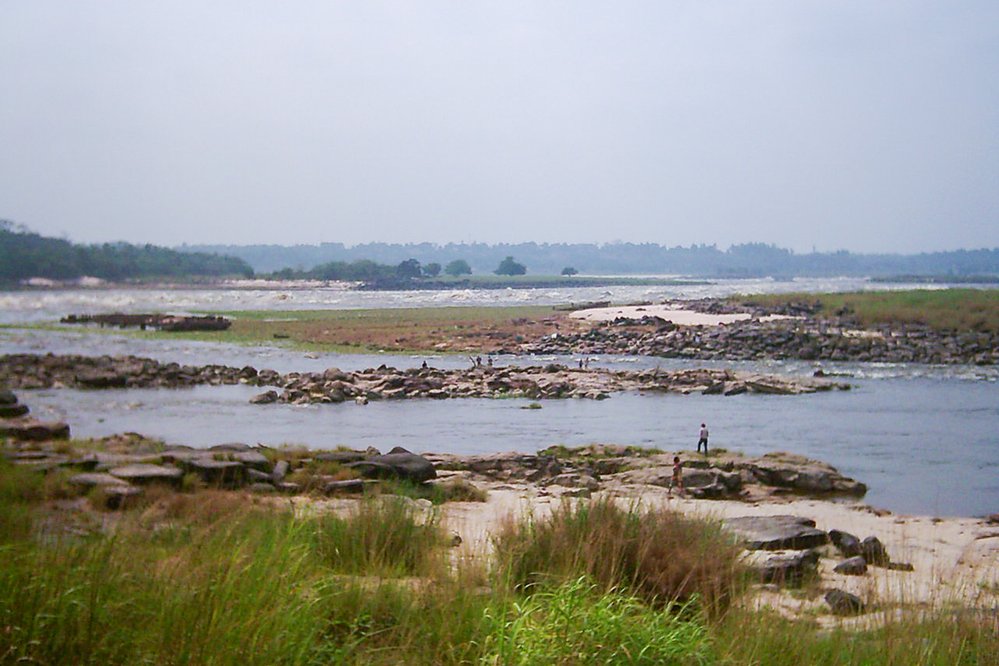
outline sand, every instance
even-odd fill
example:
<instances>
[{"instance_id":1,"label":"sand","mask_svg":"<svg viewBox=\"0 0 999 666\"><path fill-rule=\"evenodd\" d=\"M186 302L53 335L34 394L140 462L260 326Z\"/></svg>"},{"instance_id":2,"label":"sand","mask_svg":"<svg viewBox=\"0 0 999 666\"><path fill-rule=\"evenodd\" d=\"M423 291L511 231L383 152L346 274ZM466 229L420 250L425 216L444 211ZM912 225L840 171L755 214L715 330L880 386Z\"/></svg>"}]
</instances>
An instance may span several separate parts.
<instances>
[{"instance_id":1,"label":"sand","mask_svg":"<svg viewBox=\"0 0 999 666\"><path fill-rule=\"evenodd\" d=\"M619 317L631 319L639 319L645 316L655 316L679 325L688 326L717 326L750 319L753 317L748 313L718 314L710 314L677 308L669 305L647 305L643 306L623 306L585 309L571 312L570 317L593 322L612 321ZM761 321L767 321L791 318L783 315L768 315L757 319Z\"/></svg>"}]
</instances>

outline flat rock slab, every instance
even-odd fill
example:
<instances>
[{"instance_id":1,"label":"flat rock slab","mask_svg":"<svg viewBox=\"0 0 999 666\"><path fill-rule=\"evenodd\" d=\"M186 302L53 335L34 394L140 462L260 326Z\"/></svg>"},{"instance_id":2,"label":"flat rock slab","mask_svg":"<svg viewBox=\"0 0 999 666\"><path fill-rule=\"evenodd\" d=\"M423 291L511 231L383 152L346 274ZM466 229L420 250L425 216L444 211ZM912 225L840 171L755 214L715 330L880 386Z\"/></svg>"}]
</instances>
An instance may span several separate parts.
<instances>
[{"instance_id":1,"label":"flat rock slab","mask_svg":"<svg viewBox=\"0 0 999 666\"><path fill-rule=\"evenodd\" d=\"M184 473L179 468L150 464L131 464L109 470L109 474L127 481L142 484L157 482L163 482L178 485Z\"/></svg>"},{"instance_id":2,"label":"flat rock slab","mask_svg":"<svg viewBox=\"0 0 999 666\"><path fill-rule=\"evenodd\" d=\"M61 422L41 422L30 420L10 421L0 422L0 436L8 436L18 440L39 441L58 439L68 439L70 435L70 429L68 424Z\"/></svg>"},{"instance_id":3,"label":"flat rock slab","mask_svg":"<svg viewBox=\"0 0 999 666\"><path fill-rule=\"evenodd\" d=\"M827 544L829 538L826 532L816 529L814 520L788 514L775 516L749 516L726 519L722 524L745 542L745 547L750 550L806 550Z\"/></svg>"},{"instance_id":4,"label":"flat rock slab","mask_svg":"<svg viewBox=\"0 0 999 666\"><path fill-rule=\"evenodd\" d=\"M87 487L119 485L123 486L128 485L124 479L105 473L83 473L72 476L69 480L69 483L76 485Z\"/></svg>"},{"instance_id":5,"label":"flat rock slab","mask_svg":"<svg viewBox=\"0 0 999 666\"><path fill-rule=\"evenodd\" d=\"M238 452L233 454L233 460L237 461L248 467L267 472L271 471L271 463L268 458L258 451L251 450L249 451Z\"/></svg>"}]
</instances>

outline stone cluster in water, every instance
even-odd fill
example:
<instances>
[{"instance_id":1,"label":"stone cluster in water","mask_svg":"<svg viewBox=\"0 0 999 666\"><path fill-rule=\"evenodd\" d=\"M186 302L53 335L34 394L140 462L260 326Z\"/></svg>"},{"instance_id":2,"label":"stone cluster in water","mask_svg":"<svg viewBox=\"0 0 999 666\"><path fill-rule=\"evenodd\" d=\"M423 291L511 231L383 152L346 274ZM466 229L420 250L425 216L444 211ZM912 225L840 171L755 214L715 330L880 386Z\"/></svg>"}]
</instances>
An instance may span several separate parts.
<instances>
[{"instance_id":1,"label":"stone cluster in water","mask_svg":"<svg viewBox=\"0 0 999 666\"><path fill-rule=\"evenodd\" d=\"M610 392L627 391L674 392L734 395L742 393L797 394L850 387L845 384L814 379L738 373L722 369L692 369L666 372L657 370L621 371L569 368L563 365L490 367L485 366L459 370L420 368L401 370L386 366L353 372L332 368L320 373L286 373L218 365L186 366L133 356L19 355L0 356L0 384L16 388L74 387L95 389L112 388L184 387L205 384L214 385L239 383L280 388L282 392L270 390L254 398L252 402L329 403L409 398L439 399L464 397L485 398L606 398Z\"/></svg>"},{"instance_id":2,"label":"stone cluster in water","mask_svg":"<svg viewBox=\"0 0 999 666\"><path fill-rule=\"evenodd\" d=\"M993 365L999 362L999 335L988 332L940 332L924 326L911 325L860 330L844 321L831 322L806 319L763 321L752 319L721 326L677 326L658 317L648 316L640 319L621 319L598 325L586 332L556 335L522 345L516 350L523 353L592 355L613 354L641 355L702 360L784 360L789 359L835 361Z\"/></svg>"}]
</instances>

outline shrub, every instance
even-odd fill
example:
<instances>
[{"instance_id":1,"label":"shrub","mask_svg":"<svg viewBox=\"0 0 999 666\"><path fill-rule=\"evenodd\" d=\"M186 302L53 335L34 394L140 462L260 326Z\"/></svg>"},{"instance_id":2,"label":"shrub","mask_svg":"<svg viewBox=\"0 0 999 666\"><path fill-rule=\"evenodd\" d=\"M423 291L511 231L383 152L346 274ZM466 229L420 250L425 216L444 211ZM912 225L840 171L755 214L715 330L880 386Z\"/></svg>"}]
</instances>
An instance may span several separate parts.
<instances>
[{"instance_id":1,"label":"shrub","mask_svg":"<svg viewBox=\"0 0 999 666\"><path fill-rule=\"evenodd\" d=\"M639 596L657 606L686 601L696 597L708 613L717 614L727 608L741 579L738 558L739 549L717 524L689 518L666 510L640 511L636 506L623 510L611 499L600 499L588 503L562 504L546 519L510 522L499 531L495 541L500 570L510 584L520 588L548 580L559 582L587 576L606 590L619 589Z\"/></svg>"}]
</instances>

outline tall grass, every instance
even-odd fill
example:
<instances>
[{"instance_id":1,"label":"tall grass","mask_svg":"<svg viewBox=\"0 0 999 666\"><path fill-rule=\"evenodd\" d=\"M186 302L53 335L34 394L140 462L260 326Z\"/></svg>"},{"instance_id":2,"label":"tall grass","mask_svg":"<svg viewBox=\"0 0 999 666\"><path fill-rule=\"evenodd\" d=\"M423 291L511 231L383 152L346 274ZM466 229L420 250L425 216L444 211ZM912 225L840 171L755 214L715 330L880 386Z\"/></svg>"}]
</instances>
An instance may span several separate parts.
<instances>
[{"instance_id":1,"label":"tall grass","mask_svg":"<svg viewBox=\"0 0 999 666\"><path fill-rule=\"evenodd\" d=\"M572 580L585 575L607 590L617 589L638 595L653 605L660 606L696 598L709 614L716 615L728 607L740 583L741 576L737 560L739 548L717 525L663 510L622 509L612 499L606 498L587 503L563 504L544 519L510 522L496 535L495 543L499 569L514 586L523 588L539 582Z\"/></svg>"}]
</instances>

